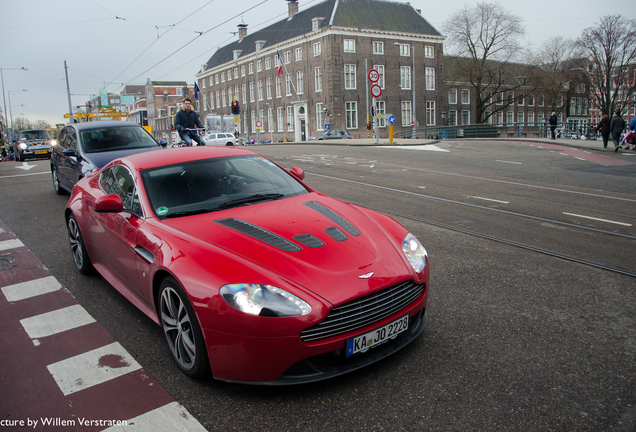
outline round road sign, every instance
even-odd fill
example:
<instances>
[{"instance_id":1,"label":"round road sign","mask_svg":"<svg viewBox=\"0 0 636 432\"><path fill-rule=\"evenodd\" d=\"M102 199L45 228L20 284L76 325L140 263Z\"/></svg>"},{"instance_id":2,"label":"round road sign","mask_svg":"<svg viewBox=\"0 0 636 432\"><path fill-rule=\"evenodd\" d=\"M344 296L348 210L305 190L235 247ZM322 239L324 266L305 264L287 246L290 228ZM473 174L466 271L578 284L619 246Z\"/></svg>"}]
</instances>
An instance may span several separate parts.
<instances>
[{"instance_id":1,"label":"round road sign","mask_svg":"<svg viewBox=\"0 0 636 432\"><path fill-rule=\"evenodd\" d=\"M256 127L257 129L261 129L262 127L262 123L259 119L259 121L256 121Z\"/></svg>"},{"instance_id":2,"label":"round road sign","mask_svg":"<svg viewBox=\"0 0 636 432\"><path fill-rule=\"evenodd\" d=\"M371 82L376 83L379 79L379 73L377 70L373 69L368 72L368 77Z\"/></svg>"},{"instance_id":3,"label":"round road sign","mask_svg":"<svg viewBox=\"0 0 636 432\"><path fill-rule=\"evenodd\" d=\"M376 84L375 84L371 87L370 91L372 96L377 98L378 97L382 94L382 90L380 86Z\"/></svg>"},{"instance_id":4,"label":"round road sign","mask_svg":"<svg viewBox=\"0 0 636 432\"><path fill-rule=\"evenodd\" d=\"M173 141L177 140L178 136L177 132L172 132L171 134L171 138Z\"/></svg>"},{"instance_id":5,"label":"round road sign","mask_svg":"<svg viewBox=\"0 0 636 432\"><path fill-rule=\"evenodd\" d=\"M388 119L390 125L395 124L396 120L396 117L394 115L390 115Z\"/></svg>"}]
</instances>

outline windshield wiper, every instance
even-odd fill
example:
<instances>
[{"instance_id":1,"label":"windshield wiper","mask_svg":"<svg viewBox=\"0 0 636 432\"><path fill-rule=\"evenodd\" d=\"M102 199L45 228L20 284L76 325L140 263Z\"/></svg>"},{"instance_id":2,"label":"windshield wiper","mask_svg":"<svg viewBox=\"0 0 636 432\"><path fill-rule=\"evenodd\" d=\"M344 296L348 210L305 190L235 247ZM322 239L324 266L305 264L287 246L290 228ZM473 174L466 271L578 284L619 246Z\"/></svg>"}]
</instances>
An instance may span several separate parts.
<instances>
[{"instance_id":1,"label":"windshield wiper","mask_svg":"<svg viewBox=\"0 0 636 432\"><path fill-rule=\"evenodd\" d=\"M284 197L284 194L276 193L271 193L267 194L256 194L244 197L231 200L226 202L219 205L219 208L229 208L239 206L243 204L261 201L266 200L273 200Z\"/></svg>"},{"instance_id":2,"label":"windshield wiper","mask_svg":"<svg viewBox=\"0 0 636 432\"><path fill-rule=\"evenodd\" d=\"M184 216L190 215L194 215L206 213L217 211L219 209L211 209L207 208L205 209L191 210L187 211L183 211L171 213L165 215L165 218L170 218Z\"/></svg>"}]
</instances>

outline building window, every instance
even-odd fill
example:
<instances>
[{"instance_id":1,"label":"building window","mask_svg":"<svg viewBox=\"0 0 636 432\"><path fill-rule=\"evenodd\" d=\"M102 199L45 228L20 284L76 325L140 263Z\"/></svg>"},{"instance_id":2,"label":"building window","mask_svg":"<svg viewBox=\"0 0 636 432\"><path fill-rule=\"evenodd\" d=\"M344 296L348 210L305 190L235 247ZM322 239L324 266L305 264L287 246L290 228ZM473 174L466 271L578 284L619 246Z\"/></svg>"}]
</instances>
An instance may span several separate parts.
<instances>
[{"instance_id":1,"label":"building window","mask_svg":"<svg viewBox=\"0 0 636 432\"><path fill-rule=\"evenodd\" d=\"M214 82L213 84L213 78L211 75L209 78L209 86L213 86Z\"/></svg>"},{"instance_id":2,"label":"building window","mask_svg":"<svg viewBox=\"0 0 636 432\"><path fill-rule=\"evenodd\" d=\"M251 113L251 132L254 133L256 132L256 114L255 110L252 110Z\"/></svg>"},{"instance_id":3,"label":"building window","mask_svg":"<svg viewBox=\"0 0 636 432\"><path fill-rule=\"evenodd\" d=\"M291 55L290 51L286 51L288 52L284 52L283 60L284 64L289 64L291 61Z\"/></svg>"},{"instance_id":4,"label":"building window","mask_svg":"<svg viewBox=\"0 0 636 432\"><path fill-rule=\"evenodd\" d=\"M433 46L425 46L425 57L428 58L434 58L434 50Z\"/></svg>"},{"instance_id":5,"label":"building window","mask_svg":"<svg viewBox=\"0 0 636 432\"><path fill-rule=\"evenodd\" d=\"M357 120L357 102L346 102L346 129L358 129Z\"/></svg>"},{"instance_id":6,"label":"building window","mask_svg":"<svg viewBox=\"0 0 636 432\"><path fill-rule=\"evenodd\" d=\"M435 102L433 101L427 101L426 104L426 113L427 125L430 126L434 126L435 124L436 113L435 112Z\"/></svg>"},{"instance_id":7,"label":"building window","mask_svg":"<svg viewBox=\"0 0 636 432\"><path fill-rule=\"evenodd\" d=\"M525 102L525 95L523 94L522 93L519 97L518 101L518 105L521 106L523 106Z\"/></svg>"},{"instance_id":8,"label":"building window","mask_svg":"<svg viewBox=\"0 0 636 432\"><path fill-rule=\"evenodd\" d=\"M450 112L449 110L448 124L449 126L453 126L457 125L457 111L455 110L451 110Z\"/></svg>"},{"instance_id":9,"label":"building window","mask_svg":"<svg viewBox=\"0 0 636 432\"><path fill-rule=\"evenodd\" d=\"M400 51L400 56L410 56L410 45L406 44L401 44L399 45Z\"/></svg>"},{"instance_id":10,"label":"building window","mask_svg":"<svg viewBox=\"0 0 636 432\"><path fill-rule=\"evenodd\" d=\"M498 105L502 105L503 103L503 92L498 92L496 95L496 104Z\"/></svg>"},{"instance_id":11,"label":"building window","mask_svg":"<svg viewBox=\"0 0 636 432\"><path fill-rule=\"evenodd\" d=\"M470 123L470 111L466 110L463 110L461 114L462 116L462 125L469 125Z\"/></svg>"},{"instance_id":12,"label":"building window","mask_svg":"<svg viewBox=\"0 0 636 432\"><path fill-rule=\"evenodd\" d=\"M272 99L272 82L271 78L267 78L266 83L267 100Z\"/></svg>"},{"instance_id":13,"label":"building window","mask_svg":"<svg viewBox=\"0 0 636 432\"><path fill-rule=\"evenodd\" d=\"M523 124L524 122L524 113L522 112L518 112L517 115L517 123L519 124Z\"/></svg>"},{"instance_id":14,"label":"building window","mask_svg":"<svg viewBox=\"0 0 636 432\"><path fill-rule=\"evenodd\" d=\"M266 59L265 57L265 69L267 70L271 69L271 57L267 57Z\"/></svg>"},{"instance_id":15,"label":"building window","mask_svg":"<svg viewBox=\"0 0 636 432\"><path fill-rule=\"evenodd\" d=\"M498 113L497 111L497 124L501 126L502 124L503 126L503 112L499 111Z\"/></svg>"},{"instance_id":16,"label":"building window","mask_svg":"<svg viewBox=\"0 0 636 432\"><path fill-rule=\"evenodd\" d=\"M287 97L292 95L292 82L291 73L287 73L285 76L286 92Z\"/></svg>"},{"instance_id":17,"label":"building window","mask_svg":"<svg viewBox=\"0 0 636 432\"><path fill-rule=\"evenodd\" d=\"M313 44L313 55L316 56L320 56L321 54L321 42L317 42Z\"/></svg>"},{"instance_id":18,"label":"building window","mask_svg":"<svg viewBox=\"0 0 636 432\"><path fill-rule=\"evenodd\" d=\"M250 102L254 102L255 100L254 82L250 82L249 85L250 98Z\"/></svg>"},{"instance_id":19,"label":"building window","mask_svg":"<svg viewBox=\"0 0 636 432\"><path fill-rule=\"evenodd\" d=\"M544 105L544 97L543 95L539 95L538 94L537 99L538 106L543 107Z\"/></svg>"},{"instance_id":20,"label":"building window","mask_svg":"<svg viewBox=\"0 0 636 432\"><path fill-rule=\"evenodd\" d=\"M301 61L302 59L302 48L300 47L295 49L295 61Z\"/></svg>"},{"instance_id":21,"label":"building window","mask_svg":"<svg viewBox=\"0 0 636 432\"><path fill-rule=\"evenodd\" d=\"M426 81L426 90L435 90L435 69L433 68L429 68L427 67L425 71Z\"/></svg>"},{"instance_id":22,"label":"building window","mask_svg":"<svg viewBox=\"0 0 636 432\"><path fill-rule=\"evenodd\" d=\"M226 91L224 88L222 91L222 106L225 107L227 106L226 101Z\"/></svg>"},{"instance_id":23,"label":"building window","mask_svg":"<svg viewBox=\"0 0 636 432\"><path fill-rule=\"evenodd\" d=\"M258 89L257 87L258 95L258 100L261 101L263 100L263 82L264 81L260 80L258 82Z\"/></svg>"},{"instance_id":24,"label":"building window","mask_svg":"<svg viewBox=\"0 0 636 432\"><path fill-rule=\"evenodd\" d=\"M461 103L464 104L469 104L470 102L470 91L467 89L462 89L461 94Z\"/></svg>"},{"instance_id":25,"label":"building window","mask_svg":"<svg viewBox=\"0 0 636 432\"><path fill-rule=\"evenodd\" d=\"M529 112L528 115L528 120L527 118L528 123L534 123L535 119L534 114L534 112Z\"/></svg>"},{"instance_id":26,"label":"building window","mask_svg":"<svg viewBox=\"0 0 636 432\"><path fill-rule=\"evenodd\" d=\"M379 85L383 90L385 87L385 70L384 65L374 65L374 69L378 72L379 78L377 83L375 84Z\"/></svg>"},{"instance_id":27,"label":"building window","mask_svg":"<svg viewBox=\"0 0 636 432\"><path fill-rule=\"evenodd\" d=\"M282 107L278 107L277 110L277 120L278 132L283 132L284 130L284 111Z\"/></svg>"},{"instance_id":28,"label":"building window","mask_svg":"<svg viewBox=\"0 0 636 432\"><path fill-rule=\"evenodd\" d=\"M318 92L322 91L322 68L320 67L315 67L315 91Z\"/></svg>"},{"instance_id":29,"label":"building window","mask_svg":"<svg viewBox=\"0 0 636 432\"><path fill-rule=\"evenodd\" d=\"M245 65L242 65L240 69L241 71L241 77L245 77Z\"/></svg>"},{"instance_id":30,"label":"building window","mask_svg":"<svg viewBox=\"0 0 636 432\"><path fill-rule=\"evenodd\" d=\"M296 90L297 94L303 94L304 92L304 72L302 71L297 71L297 83Z\"/></svg>"},{"instance_id":31,"label":"building window","mask_svg":"<svg viewBox=\"0 0 636 432\"><path fill-rule=\"evenodd\" d=\"M273 133L274 129L273 110L273 109L272 107L268 108L268 131Z\"/></svg>"},{"instance_id":32,"label":"building window","mask_svg":"<svg viewBox=\"0 0 636 432\"><path fill-rule=\"evenodd\" d=\"M528 106L531 107L535 105L535 100L534 96L528 96Z\"/></svg>"},{"instance_id":33,"label":"building window","mask_svg":"<svg viewBox=\"0 0 636 432\"><path fill-rule=\"evenodd\" d=\"M345 89L356 89L356 66L347 64L345 66L344 64L345 70Z\"/></svg>"},{"instance_id":34,"label":"building window","mask_svg":"<svg viewBox=\"0 0 636 432\"><path fill-rule=\"evenodd\" d=\"M210 107L209 105L210 110L213 110L214 108L214 92L211 92L210 95Z\"/></svg>"},{"instance_id":35,"label":"building window","mask_svg":"<svg viewBox=\"0 0 636 432\"><path fill-rule=\"evenodd\" d=\"M513 124L514 122L514 112L512 111L508 111L506 114L506 123L509 124Z\"/></svg>"},{"instance_id":36,"label":"building window","mask_svg":"<svg viewBox=\"0 0 636 432\"><path fill-rule=\"evenodd\" d=\"M411 67L409 66L401 66L400 70L401 72L401 89L403 90L407 90L411 89Z\"/></svg>"},{"instance_id":37,"label":"building window","mask_svg":"<svg viewBox=\"0 0 636 432\"><path fill-rule=\"evenodd\" d=\"M276 96L277 98L281 98L282 96L282 88L281 77L279 76L278 75L275 79L276 92Z\"/></svg>"},{"instance_id":38,"label":"building window","mask_svg":"<svg viewBox=\"0 0 636 432\"><path fill-rule=\"evenodd\" d=\"M381 114L382 118L378 119L377 124L378 127L386 127L385 110L385 101L376 101L376 115Z\"/></svg>"},{"instance_id":39,"label":"building window","mask_svg":"<svg viewBox=\"0 0 636 432\"><path fill-rule=\"evenodd\" d=\"M317 103L316 106L316 129L319 130L324 130L324 120L323 103Z\"/></svg>"},{"instance_id":40,"label":"building window","mask_svg":"<svg viewBox=\"0 0 636 432\"><path fill-rule=\"evenodd\" d=\"M376 55L383 55L384 53L384 43L382 42L375 42L374 40L373 45L373 54Z\"/></svg>"},{"instance_id":41,"label":"building window","mask_svg":"<svg viewBox=\"0 0 636 432\"><path fill-rule=\"evenodd\" d=\"M507 95L507 99L508 105L512 105L514 100L514 93L512 92L508 92Z\"/></svg>"},{"instance_id":42,"label":"building window","mask_svg":"<svg viewBox=\"0 0 636 432\"><path fill-rule=\"evenodd\" d=\"M293 107L291 106L287 106L287 123L288 127L287 130L291 132L294 131L294 124Z\"/></svg>"},{"instance_id":43,"label":"building window","mask_svg":"<svg viewBox=\"0 0 636 432\"><path fill-rule=\"evenodd\" d=\"M401 104L401 108L402 126L410 126L411 120L412 122L411 105L411 101L402 101Z\"/></svg>"},{"instance_id":44,"label":"building window","mask_svg":"<svg viewBox=\"0 0 636 432\"><path fill-rule=\"evenodd\" d=\"M233 53L233 59L236 60L238 59L241 53L241 50L234 50Z\"/></svg>"},{"instance_id":45,"label":"building window","mask_svg":"<svg viewBox=\"0 0 636 432\"><path fill-rule=\"evenodd\" d=\"M256 65L257 72L262 72L262 60L257 60Z\"/></svg>"},{"instance_id":46,"label":"building window","mask_svg":"<svg viewBox=\"0 0 636 432\"><path fill-rule=\"evenodd\" d=\"M355 53L355 40L349 39L345 39L344 42L344 52L351 53Z\"/></svg>"},{"instance_id":47,"label":"building window","mask_svg":"<svg viewBox=\"0 0 636 432\"><path fill-rule=\"evenodd\" d=\"M218 84L219 84L220 80L219 78L219 74L216 74L215 77L215 83Z\"/></svg>"},{"instance_id":48,"label":"building window","mask_svg":"<svg viewBox=\"0 0 636 432\"><path fill-rule=\"evenodd\" d=\"M448 100L449 104L456 104L457 102L457 89L451 89L449 92Z\"/></svg>"},{"instance_id":49,"label":"building window","mask_svg":"<svg viewBox=\"0 0 636 432\"><path fill-rule=\"evenodd\" d=\"M221 107L220 98L220 93L218 90L216 93L216 107L219 108Z\"/></svg>"},{"instance_id":50,"label":"building window","mask_svg":"<svg viewBox=\"0 0 636 432\"><path fill-rule=\"evenodd\" d=\"M231 69L227 71L228 81L231 81L232 79L232 71Z\"/></svg>"},{"instance_id":51,"label":"building window","mask_svg":"<svg viewBox=\"0 0 636 432\"><path fill-rule=\"evenodd\" d=\"M245 103L247 103L246 86L245 82L241 87L242 89L242 101Z\"/></svg>"},{"instance_id":52,"label":"building window","mask_svg":"<svg viewBox=\"0 0 636 432\"><path fill-rule=\"evenodd\" d=\"M222 72L221 75L221 81L222 83L225 82L225 72Z\"/></svg>"},{"instance_id":53,"label":"building window","mask_svg":"<svg viewBox=\"0 0 636 432\"><path fill-rule=\"evenodd\" d=\"M233 100L233 92L231 87L229 88L228 89L228 105L231 105L231 103Z\"/></svg>"},{"instance_id":54,"label":"building window","mask_svg":"<svg viewBox=\"0 0 636 432\"><path fill-rule=\"evenodd\" d=\"M253 63L249 63L248 66L248 74L250 74L250 75L254 73L254 65Z\"/></svg>"}]
</instances>

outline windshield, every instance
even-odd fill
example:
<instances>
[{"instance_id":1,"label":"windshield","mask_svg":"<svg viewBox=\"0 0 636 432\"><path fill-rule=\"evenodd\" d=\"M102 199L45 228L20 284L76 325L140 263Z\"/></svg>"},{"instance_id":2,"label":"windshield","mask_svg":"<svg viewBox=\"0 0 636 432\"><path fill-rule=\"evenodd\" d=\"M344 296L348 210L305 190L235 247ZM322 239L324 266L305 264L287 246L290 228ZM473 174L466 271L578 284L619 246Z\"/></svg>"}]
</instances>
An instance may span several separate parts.
<instances>
[{"instance_id":1,"label":"windshield","mask_svg":"<svg viewBox=\"0 0 636 432\"><path fill-rule=\"evenodd\" d=\"M29 131L21 131L19 140L40 140L44 139L46 140L51 139L49 132L45 130L31 130Z\"/></svg>"},{"instance_id":2,"label":"windshield","mask_svg":"<svg viewBox=\"0 0 636 432\"><path fill-rule=\"evenodd\" d=\"M156 214L161 218L177 217L223 210L234 207L254 204L307 193L305 187L287 172L260 155L217 158L195 161L184 164L166 166L142 171L141 174L149 202Z\"/></svg>"},{"instance_id":3,"label":"windshield","mask_svg":"<svg viewBox=\"0 0 636 432\"><path fill-rule=\"evenodd\" d=\"M107 127L82 131L80 134L83 148L86 153L93 153L109 151L155 147L160 146L142 127L118 126L113 127Z\"/></svg>"}]
</instances>

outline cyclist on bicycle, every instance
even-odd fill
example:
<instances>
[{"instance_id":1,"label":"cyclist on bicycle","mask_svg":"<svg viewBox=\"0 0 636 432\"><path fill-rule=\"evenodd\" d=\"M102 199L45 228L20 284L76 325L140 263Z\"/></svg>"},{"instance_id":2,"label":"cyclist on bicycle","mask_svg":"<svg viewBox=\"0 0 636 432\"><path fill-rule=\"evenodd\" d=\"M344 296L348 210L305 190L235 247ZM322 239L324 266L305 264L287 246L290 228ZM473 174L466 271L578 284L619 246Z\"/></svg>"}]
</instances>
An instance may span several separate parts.
<instances>
[{"instance_id":1,"label":"cyclist on bicycle","mask_svg":"<svg viewBox=\"0 0 636 432\"><path fill-rule=\"evenodd\" d=\"M203 128L197 113L192 108L192 103L189 97L185 97L183 104L175 117L175 128L178 132L181 138L186 144L188 146L192 146L192 139L200 145L205 145L204 141L199 136L197 132L192 129L199 128Z\"/></svg>"}]
</instances>

